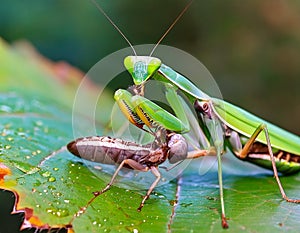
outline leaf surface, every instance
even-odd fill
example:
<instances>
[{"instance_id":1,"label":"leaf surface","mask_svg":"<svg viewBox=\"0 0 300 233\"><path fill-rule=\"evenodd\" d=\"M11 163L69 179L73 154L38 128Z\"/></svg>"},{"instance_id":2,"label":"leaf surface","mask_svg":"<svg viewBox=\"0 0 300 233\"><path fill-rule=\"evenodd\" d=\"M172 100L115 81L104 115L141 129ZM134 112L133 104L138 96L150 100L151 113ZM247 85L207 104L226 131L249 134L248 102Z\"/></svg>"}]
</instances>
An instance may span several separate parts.
<instances>
[{"instance_id":1,"label":"leaf surface","mask_svg":"<svg viewBox=\"0 0 300 233\"><path fill-rule=\"evenodd\" d=\"M17 197L15 211L24 211L26 219L23 224L23 228L34 226L38 228L64 228L69 227L69 231L84 232L224 232L220 224L219 190L216 169L210 169L202 175L198 167L210 167L206 160L194 161L190 167L177 179L157 188L141 212L135 211L146 191L129 190L115 186L101 196L82 214L71 221L73 217L88 201L93 196L92 192L103 188L110 176L100 171L94 172L86 163L70 154L64 146L73 139L72 118L72 108L77 89L83 74L65 63L53 63L35 53L28 45L10 47L1 40L0 48L0 187L14 192ZM274 179L264 171L257 170L254 166L246 165L225 154L224 161L224 178L225 206L229 224L228 232L280 232L288 230L299 233L300 205L288 203L282 200ZM105 133L112 105L112 94L102 95L107 105L95 114L100 117L97 126L98 131ZM281 178L287 193L290 197L299 197L299 175ZM98 91L92 83L86 90L86 103L91 98L98 98ZM92 123L82 108L81 113L83 127Z\"/></svg>"}]
</instances>

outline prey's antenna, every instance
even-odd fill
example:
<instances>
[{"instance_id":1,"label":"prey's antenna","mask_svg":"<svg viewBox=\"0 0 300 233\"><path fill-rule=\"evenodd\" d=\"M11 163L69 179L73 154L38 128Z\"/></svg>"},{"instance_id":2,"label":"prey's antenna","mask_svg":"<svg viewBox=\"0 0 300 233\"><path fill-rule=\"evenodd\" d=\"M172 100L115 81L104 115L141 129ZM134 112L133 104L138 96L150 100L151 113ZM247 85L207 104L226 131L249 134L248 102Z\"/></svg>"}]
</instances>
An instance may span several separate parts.
<instances>
[{"instance_id":1,"label":"prey's antenna","mask_svg":"<svg viewBox=\"0 0 300 233\"><path fill-rule=\"evenodd\" d=\"M174 21L169 27L167 30L159 40L154 47L151 52L149 56L151 57L153 53L157 47L166 36L169 32L174 26L177 22L182 16L190 6L192 4L193 0L191 0L185 7L177 17Z\"/></svg>"},{"instance_id":2,"label":"prey's antenna","mask_svg":"<svg viewBox=\"0 0 300 233\"><path fill-rule=\"evenodd\" d=\"M91 0L92 2L97 8L106 18L115 28L121 35L126 41L129 45L133 51L134 55L137 56L136 52L134 48L130 42L124 34L120 29L112 20L105 12L96 1L97 0Z\"/></svg>"}]
</instances>

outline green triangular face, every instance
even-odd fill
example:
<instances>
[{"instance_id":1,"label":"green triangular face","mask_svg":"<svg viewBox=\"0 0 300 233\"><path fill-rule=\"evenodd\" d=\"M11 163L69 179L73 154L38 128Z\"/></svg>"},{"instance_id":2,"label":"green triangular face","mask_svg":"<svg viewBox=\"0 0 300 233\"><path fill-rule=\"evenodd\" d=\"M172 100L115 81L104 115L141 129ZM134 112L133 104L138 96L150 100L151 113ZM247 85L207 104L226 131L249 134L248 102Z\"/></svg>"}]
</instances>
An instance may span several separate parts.
<instances>
[{"instance_id":1,"label":"green triangular face","mask_svg":"<svg viewBox=\"0 0 300 233\"><path fill-rule=\"evenodd\" d=\"M124 64L126 68L131 75L133 79L135 85L137 85L141 84L150 78L159 68L161 64L161 63L160 59L154 57L144 56L129 56L124 59Z\"/></svg>"}]
</instances>

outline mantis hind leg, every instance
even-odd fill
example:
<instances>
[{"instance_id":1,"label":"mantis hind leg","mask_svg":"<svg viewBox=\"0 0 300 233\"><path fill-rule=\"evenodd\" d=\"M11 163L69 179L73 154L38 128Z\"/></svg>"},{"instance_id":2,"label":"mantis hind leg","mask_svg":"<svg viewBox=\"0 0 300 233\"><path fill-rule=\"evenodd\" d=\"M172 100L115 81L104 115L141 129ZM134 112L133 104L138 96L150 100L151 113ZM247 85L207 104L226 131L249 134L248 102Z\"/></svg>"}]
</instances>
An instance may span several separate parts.
<instances>
[{"instance_id":1,"label":"mantis hind leg","mask_svg":"<svg viewBox=\"0 0 300 233\"><path fill-rule=\"evenodd\" d=\"M251 146L252 146L259 134L263 131L264 131L265 136L267 144L268 150L271 160L274 176L278 185L281 194L283 199L287 201L287 202L300 203L300 199L291 199L287 197L284 190L278 175L275 159L273 153L271 144L267 127L265 124L260 124L251 136L250 138L244 146L241 151L237 152L236 153L237 156L242 159L245 159L247 156Z\"/></svg>"}]
</instances>

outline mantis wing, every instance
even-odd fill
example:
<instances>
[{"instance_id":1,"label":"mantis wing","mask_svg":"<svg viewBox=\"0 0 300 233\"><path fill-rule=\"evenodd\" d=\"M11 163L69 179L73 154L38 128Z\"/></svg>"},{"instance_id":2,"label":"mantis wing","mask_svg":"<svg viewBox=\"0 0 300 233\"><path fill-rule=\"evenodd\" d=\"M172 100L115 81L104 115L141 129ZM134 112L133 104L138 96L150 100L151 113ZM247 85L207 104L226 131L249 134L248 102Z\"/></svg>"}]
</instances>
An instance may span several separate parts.
<instances>
[{"instance_id":1,"label":"mantis wing","mask_svg":"<svg viewBox=\"0 0 300 233\"><path fill-rule=\"evenodd\" d=\"M220 99L212 98L213 105L215 113L217 114L220 120L230 128L247 137L250 137L259 125L263 123L267 126L271 143L274 148L292 153L300 156L300 137L287 131L264 120L234 105ZM266 140L264 135L260 134L256 140L262 143L267 145Z\"/></svg>"}]
</instances>

